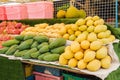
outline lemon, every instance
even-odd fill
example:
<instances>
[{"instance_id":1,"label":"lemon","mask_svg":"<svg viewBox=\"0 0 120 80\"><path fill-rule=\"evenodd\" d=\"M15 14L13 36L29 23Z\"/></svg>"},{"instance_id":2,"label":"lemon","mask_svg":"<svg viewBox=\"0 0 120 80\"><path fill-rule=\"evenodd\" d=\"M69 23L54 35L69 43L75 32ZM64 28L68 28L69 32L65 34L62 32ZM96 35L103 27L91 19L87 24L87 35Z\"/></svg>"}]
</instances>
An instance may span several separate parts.
<instances>
[{"instance_id":1,"label":"lemon","mask_svg":"<svg viewBox=\"0 0 120 80\"><path fill-rule=\"evenodd\" d=\"M82 59L84 55L83 52L79 51L75 53L74 57L78 60Z\"/></svg>"},{"instance_id":2,"label":"lemon","mask_svg":"<svg viewBox=\"0 0 120 80\"><path fill-rule=\"evenodd\" d=\"M84 49L88 49L90 46L90 42L87 40L83 40L85 41L81 41L81 48Z\"/></svg>"},{"instance_id":3,"label":"lemon","mask_svg":"<svg viewBox=\"0 0 120 80\"><path fill-rule=\"evenodd\" d=\"M77 66L78 65L77 67L80 69L85 69L87 65L87 63L83 61L83 59L79 61L78 62Z\"/></svg>"},{"instance_id":4,"label":"lemon","mask_svg":"<svg viewBox=\"0 0 120 80\"><path fill-rule=\"evenodd\" d=\"M77 59L73 58L68 61L68 66L73 68L76 67L78 62Z\"/></svg>"}]
</instances>

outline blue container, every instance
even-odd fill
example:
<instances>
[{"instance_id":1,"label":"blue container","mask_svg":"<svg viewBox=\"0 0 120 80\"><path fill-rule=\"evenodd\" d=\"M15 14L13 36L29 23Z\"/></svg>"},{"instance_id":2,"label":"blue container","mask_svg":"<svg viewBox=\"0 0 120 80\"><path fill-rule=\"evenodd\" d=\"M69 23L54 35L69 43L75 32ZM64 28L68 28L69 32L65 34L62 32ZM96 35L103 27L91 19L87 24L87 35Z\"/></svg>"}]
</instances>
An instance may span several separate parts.
<instances>
[{"instance_id":1,"label":"blue container","mask_svg":"<svg viewBox=\"0 0 120 80\"><path fill-rule=\"evenodd\" d=\"M35 79L34 75L32 75L28 77L27 76L26 80L35 80Z\"/></svg>"},{"instance_id":2,"label":"blue container","mask_svg":"<svg viewBox=\"0 0 120 80\"><path fill-rule=\"evenodd\" d=\"M36 65L34 66L33 67L33 71L44 73L46 67L42 66L38 66Z\"/></svg>"}]
</instances>

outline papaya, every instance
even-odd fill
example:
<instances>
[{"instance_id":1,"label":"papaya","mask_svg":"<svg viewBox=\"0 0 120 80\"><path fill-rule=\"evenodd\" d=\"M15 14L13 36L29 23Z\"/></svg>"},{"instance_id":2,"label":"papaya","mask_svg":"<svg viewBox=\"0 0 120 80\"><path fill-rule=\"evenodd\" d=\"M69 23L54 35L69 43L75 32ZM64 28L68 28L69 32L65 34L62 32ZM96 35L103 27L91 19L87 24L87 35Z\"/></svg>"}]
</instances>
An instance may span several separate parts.
<instances>
[{"instance_id":1,"label":"papaya","mask_svg":"<svg viewBox=\"0 0 120 80\"><path fill-rule=\"evenodd\" d=\"M39 36L35 36L34 39L35 40L39 43L46 42L50 41L48 40L50 39L46 36L40 35Z\"/></svg>"},{"instance_id":2,"label":"papaya","mask_svg":"<svg viewBox=\"0 0 120 80\"><path fill-rule=\"evenodd\" d=\"M0 54L5 54L5 52L10 48L8 47L4 47L0 49Z\"/></svg>"},{"instance_id":3,"label":"papaya","mask_svg":"<svg viewBox=\"0 0 120 80\"><path fill-rule=\"evenodd\" d=\"M24 38L24 40L33 39L34 37L34 35L25 35Z\"/></svg>"},{"instance_id":4,"label":"papaya","mask_svg":"<svg viewBox=\"0 0 120 80\"><path fill-rule=\"evenodd\" d=\"M15 39L11 40L9 40L3 43L2 42L2 46L6 47L10 47L11 46L19 43L19 41Z\"/></svg>"},{"instance_id":5,"label":"papaya","mask_svg":"<svg viewBox=\"0 0 120 80\"><path fill-rule=\"evenodd\" d=\"M43 58L43 60L48 61L55 61L59 60L59 58L60 54L47 54L49 55L45 55Z\"/></svg>"},{"instance_id":6,"label":"papaya","mask_svg":"<svg viewBox=\"0 0 120 80\"><path fill-rule=\"evenodd\" d=\"M16 50L14 54L15 57L19 57L19 50Z\"/></svg>"},{"instance_id":7,"label":"papaya","mask_svg":"<svg viewBox=\"0 0 120 80\"><path fill-rule=\"evenodd\" d=\"M25 50L21 51L17 50L14 54L15 57L21 57L29 50Z\"/></svg>"},{"instance_id":8,"label":"papaya","mask_svg":"<svg viewBox=\"0 0 120 80\"><path fill-rule=\"evenodd\" d=\"M38 44L39 45L37 41L34 41L32 45L31 44L31 48L37 48Z\"/></svg>"},{"instance_id":9,"label":"papaya","mask_svg":"<svg viewBox=\"0 0 120 80\"><path fill-rule=\"evenodd\" d=\"M18 48L20 51L25 50L30 48L33 42L33 39L29 39L24 41L18 46Z\"/></svg>"},{"instance_id":10,"label":"papaya","mask_svg":"<svg viewBox=\"0 0 120 80\"><path fill-rule=\"evenodd\" d=\"M66 40L63 38L58 38L56 39L49 44L49 48L52 49L56 48L60 46L64 46L66 44Z\"/></svg>"},{"instance_id":11,"label":"papaya","mask_svg":"<svg viewBox=\"0 0 120 80\"><path fill-rule=\"evenodd\" d=\"M31 53L31 57L37 59L37 58L40 54L40 52L38 51Z\"/></svg>"},{"instance_id":12,"label":"papaya","mask_svg":"<svg viewBox=\"0 0 120 80\"><path fill-rule=\"evenodd\" d=\"M43 57L49 54L52 54L49 52L45 52L47 53L44 53L38 56L38 60L43 60Z\"/></svg>"},{"instance_id":13,"label":"papaya","mask_svg":"<svg viewBox=\"0 0 120 80\"><path fill-rule=\"evenodd\" d=\"M47 45L49 44L46 42L44 42L40 44L40 46L39 44L37 48L40 49L42 46Z\"/></svg>"},{"instance_id":14,"label":"papaya","mask_svg":"<svg viewBox=\"0 0 120 80\"><path fill-rule=\"evenodd\" d=\"M31 53L38 51L37 50L37 48L33 48L29 50L21 57L24 59L30 59L31 57Z\"/></svg>"},{"instance_id":15,"label":"papaya","mask_svg":"<svg viewBox=\"0 0 120 80\"><path fill-rule=\"evenodd\" d=\"M53 53L60 54L64 52L65 46L60 46L62 47L55 48L50 51Z\"/></svg>"},{"instance_id":16,"label":"papaya","mask_svg":"<svg viewBox=\"0 0 120 80\"><path fill-rule=\"evenodd\" d=\"M19 36L15 36L15 39L19 41L23 41L24 39L24 35L17 35Z\"/></svg>"},{"instance_id":17,"label":"papaya","mask_svg":"<svg viewBox=\"0 0 120 80\"><path fill-rule=\"evenodd\" d=\"M44 53L49 51L49 45L45 45L43 46L39 49L40 54L41 53Z\"/></svg>"},{"instance_id":18,"label":"papaya","mask_svg":"<svg viewBox=\"0 0 120 80\"><path fill-rule=\"evenodd\" d=\"M17 49L18 45L12 45L6 52L5 54L8 55L13 55Z\"/></svg>"}]
</instances>

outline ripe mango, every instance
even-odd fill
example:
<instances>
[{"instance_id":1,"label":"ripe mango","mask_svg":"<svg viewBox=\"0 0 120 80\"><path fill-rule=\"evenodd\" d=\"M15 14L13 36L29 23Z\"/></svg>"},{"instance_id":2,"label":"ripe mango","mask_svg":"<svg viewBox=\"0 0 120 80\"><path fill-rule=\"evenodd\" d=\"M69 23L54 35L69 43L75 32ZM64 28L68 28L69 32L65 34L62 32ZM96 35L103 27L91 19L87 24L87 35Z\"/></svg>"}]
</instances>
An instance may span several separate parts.
<instances>
[{"instance_id":1,"label":"ripe mango","mask_svg":"<svg viewBox=\"0 0 120 80\"><path fill-rule=\"evenodd\" d=\"M73 68L76 67L78 62L77 59L73 58L68 61L68 66Z\"/></svg>"},{"instance_id":2,"label":"ripe mango","mask_svg":"<svg viewBox=\"0 0 120 80\"><path fill-rule=\"evenodd\" d=\"M107 56L108 50L106 46L102 46L99 50L96 51L96 57L97 59L101 59Z\"/></svg>"},{"instance_id":3,"label":"ripe mango","mask_svg":"<svg viewBox=\"0 0 120 80\"><path fill-rule=\"evenodd\" d=\"M94 58L95 60L95 53L96 55L95 51L87 51L85 55L84 56L84 62L89 62L93 60Z\"/></svg>"},{"instance_id":4,"label":"ripe mango","mask_svg":"<svg viewBox=\"0 0 120 80\"><path fill-rule=\"evenodd\" d=\"M89 71L95 71L99 70L101 66L101 62L99 60L96 59L92 60L92 61L88 63L87 68Z\"/></svg>"},{"instance_id":5,"label":"ripe mango","mask_svg":"<svg viewBox=\"0 0 120 80\"><path fill-rule=\"evenodd\" d=\"M101 60L101 64L102 68L105 68L106 69L110 67L111 63L111 57L109 56L107 56Z\"/></svg>"},{"instance_id":6,"label":"ripe mango","mask_svg":"<svg viewBox=\"0 0 120 80\"><path fill-rule=\"evenodd\" d=\"M87 63L83 61L85 60L81 59L80 62L79 60L77 65L79 66L76 66L80 69L85 69L87 67Z\"/></svg>"}]
</instances>

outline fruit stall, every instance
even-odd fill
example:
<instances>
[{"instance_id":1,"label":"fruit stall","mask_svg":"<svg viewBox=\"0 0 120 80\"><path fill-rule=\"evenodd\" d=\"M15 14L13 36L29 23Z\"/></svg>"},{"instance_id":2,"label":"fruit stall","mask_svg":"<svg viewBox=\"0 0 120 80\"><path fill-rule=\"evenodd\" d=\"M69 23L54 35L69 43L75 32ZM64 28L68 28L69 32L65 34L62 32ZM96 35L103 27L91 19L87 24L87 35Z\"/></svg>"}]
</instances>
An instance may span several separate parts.
<instances>
[{"instance_id":1,"label":"fruit stall","mask_svg":"<svg viewBox=\"0 0 120 80\"><path fill-rule=\"evenodd\" d=\"M0 80L120 80L119 74L120 74L120 45L120 39L119 16L119 11L118 13L119 5L119 1L117 0L110 1L92 0L65 0L67 1L59 0L58 1L46 0L2 0L0 4L0 62Z\"/></svg>"}]
</instances>

